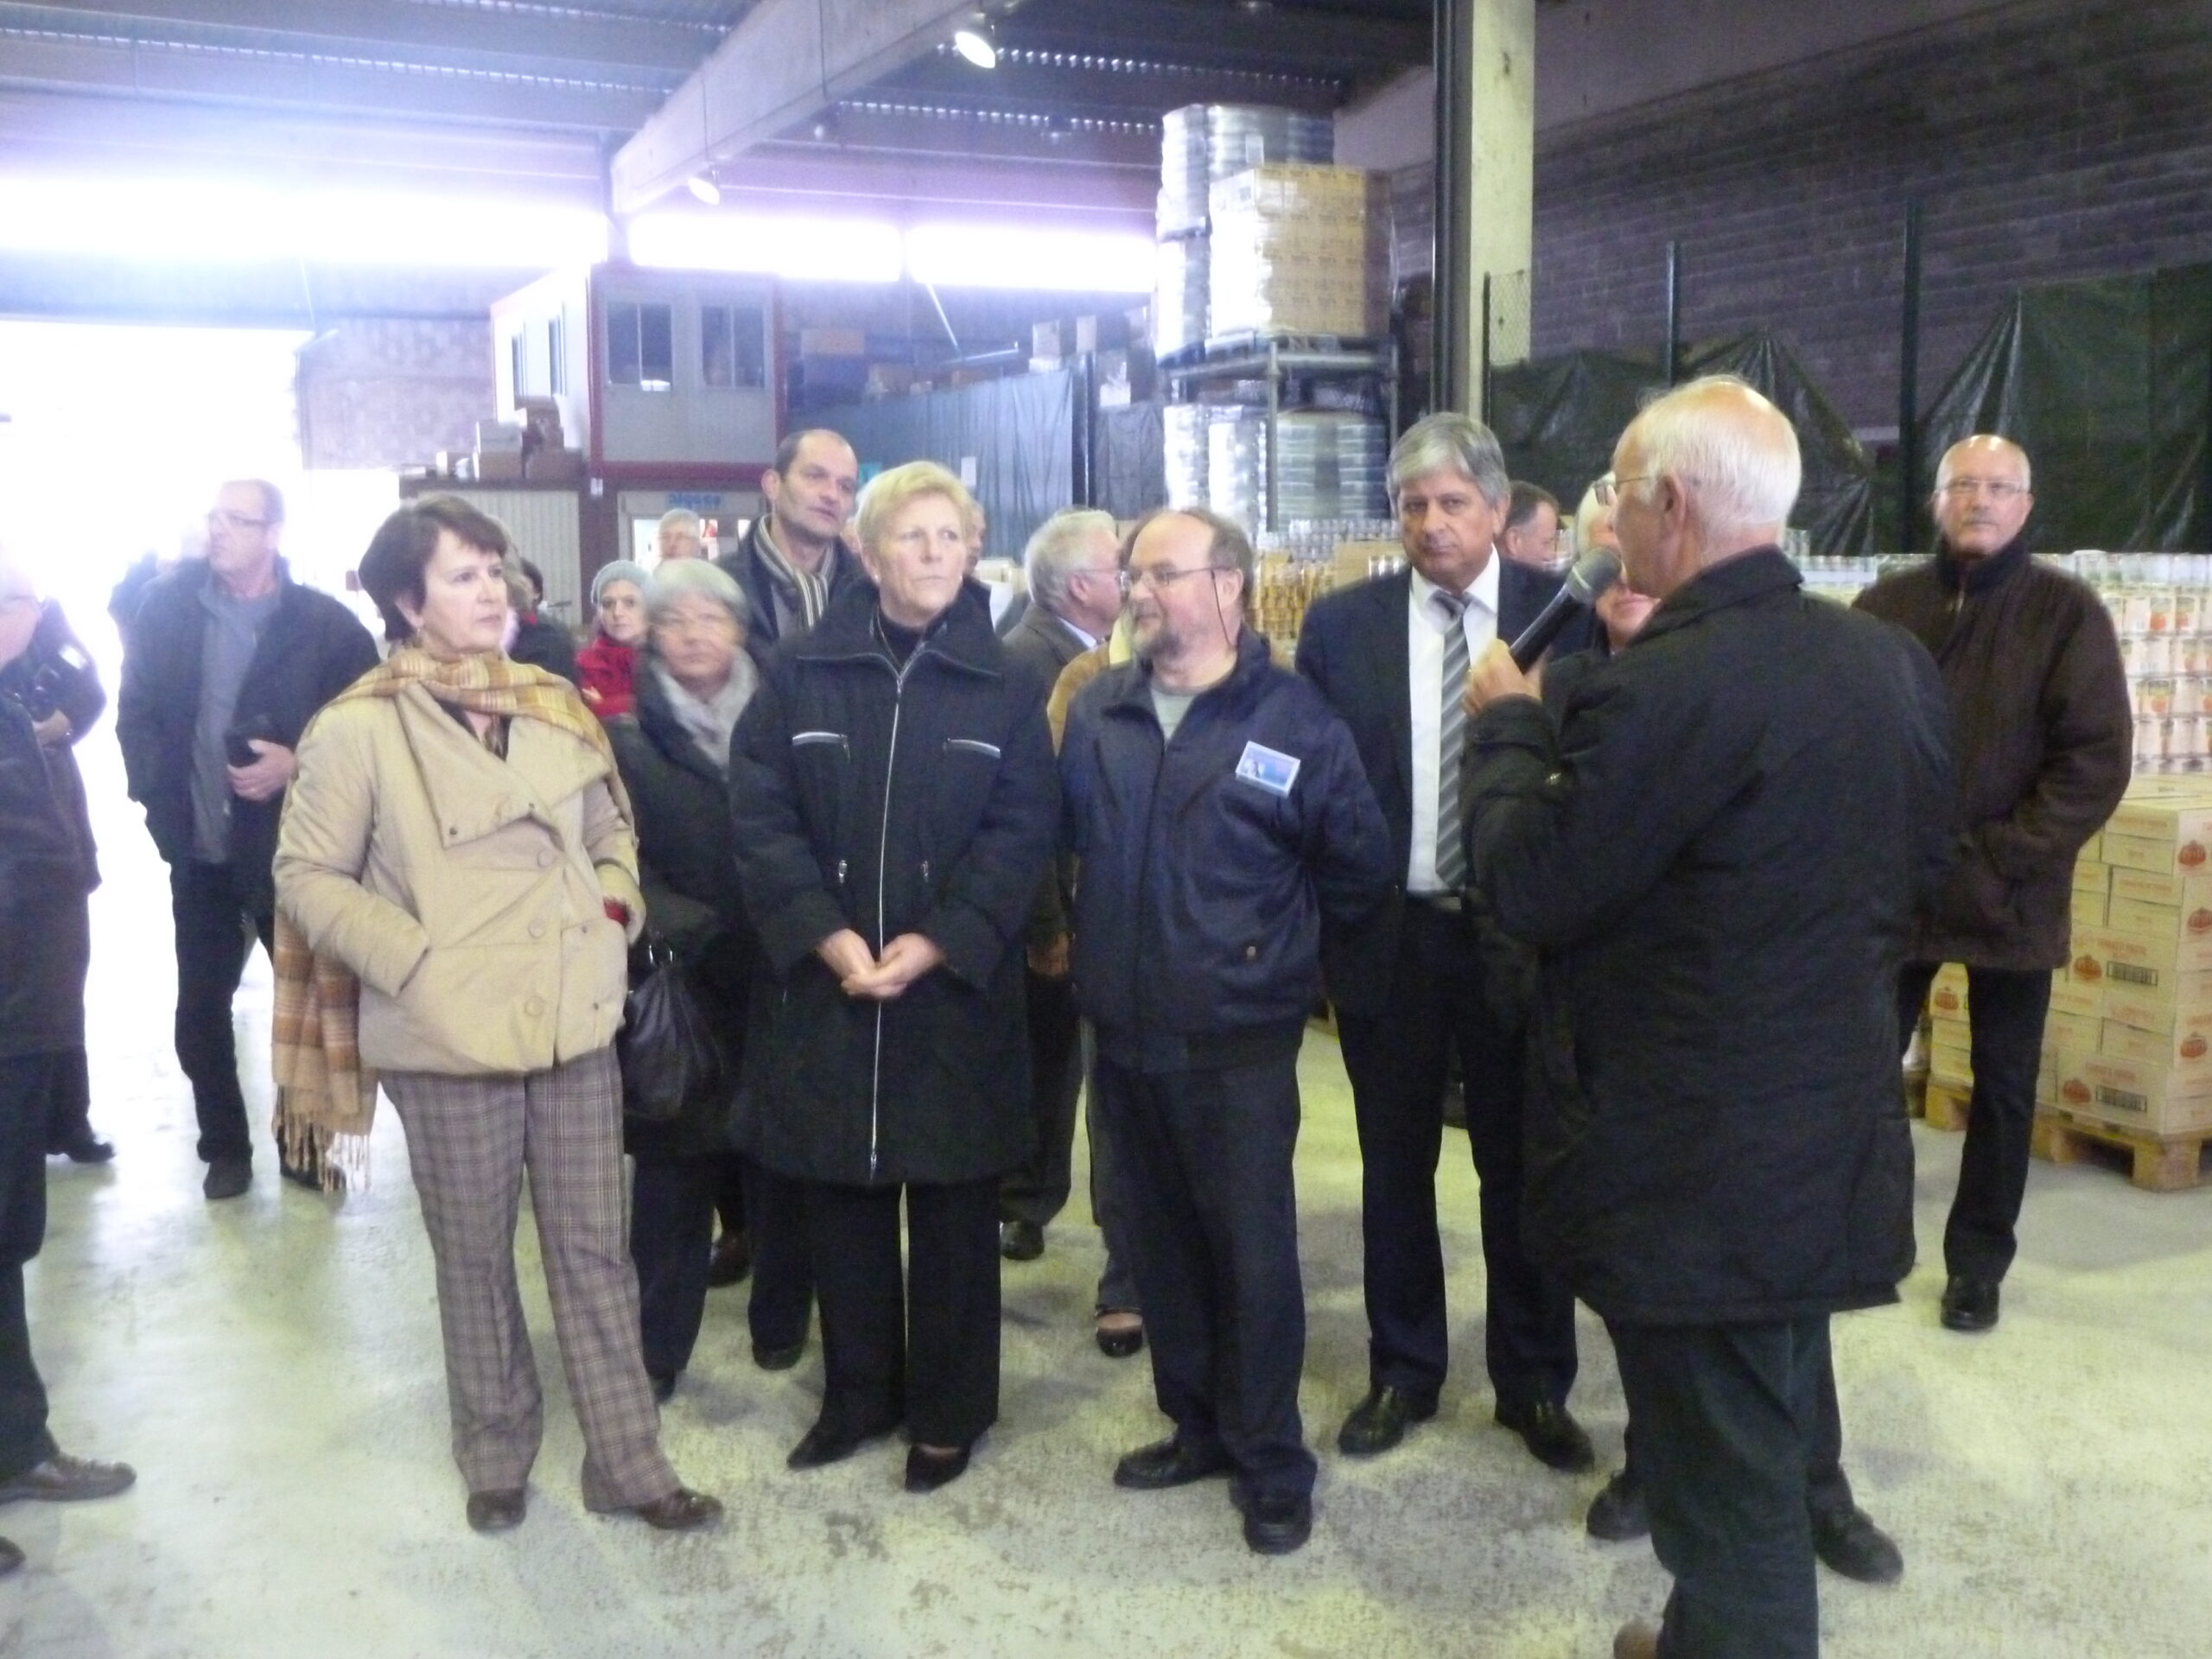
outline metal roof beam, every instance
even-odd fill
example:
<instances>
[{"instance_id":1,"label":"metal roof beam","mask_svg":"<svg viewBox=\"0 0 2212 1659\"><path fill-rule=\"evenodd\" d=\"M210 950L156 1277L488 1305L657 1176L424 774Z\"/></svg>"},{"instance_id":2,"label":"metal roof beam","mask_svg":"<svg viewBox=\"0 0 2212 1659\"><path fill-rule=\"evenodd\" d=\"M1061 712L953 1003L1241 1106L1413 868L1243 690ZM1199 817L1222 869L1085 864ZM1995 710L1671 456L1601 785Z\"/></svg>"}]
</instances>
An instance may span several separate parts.
<instances>
[{"instance_id":1,"label":"metal roof beam","mask_svg":"<svg viewBox=\"0 0 2212 1659\"><path fill-rule=\"evenodd\" d=\"M1113 0L1109 5L1083 0L1076 5L1023 7L1001 25L1001 42L1034 48L1135 59L1171 58L1192 63L1340 78L1368 66L1411 66L1429 62L1433 49L1430 22L1305 10L1274 9L1249 12L1224 2L1199 6L1167 0Z\"/></svg>"},{"instance_id":2,"label":"metal roof beam","mask_svg":"<svg viewBox=\"0 0 2212 1659\"><path fill-rule=\"evenodd\" d=\"M699 69L644 124L613 160L613 211L629 215L680 188L690 175L796 128L831 103L932 49L975 5L947 3L945 0L760 0Z\"/></svg>"},{"instance_id":3,"label":"metal roof beam","mask_svg":"<svg viewBox=\"0 0 2212 1659\"><path fill-rule=\"evenodd\" d=\"M552 6L532 11L412 3L405 0L315 0L315 3L271 5L262 0L73 0L67 6L10 3L0 7L0 16L48 18L31 26L91 35L105 27L137 39L159 39L164 25L249 31L262 40L287 39L299 49L353 56L433 54L429 61L448 61L455 51L544 64L591 65L604 73L616 66L650 69L664 75L693 70L721 36L720 29L663 17L610 16L619 6L586 13Z\"/></svg>"}]
</instances>

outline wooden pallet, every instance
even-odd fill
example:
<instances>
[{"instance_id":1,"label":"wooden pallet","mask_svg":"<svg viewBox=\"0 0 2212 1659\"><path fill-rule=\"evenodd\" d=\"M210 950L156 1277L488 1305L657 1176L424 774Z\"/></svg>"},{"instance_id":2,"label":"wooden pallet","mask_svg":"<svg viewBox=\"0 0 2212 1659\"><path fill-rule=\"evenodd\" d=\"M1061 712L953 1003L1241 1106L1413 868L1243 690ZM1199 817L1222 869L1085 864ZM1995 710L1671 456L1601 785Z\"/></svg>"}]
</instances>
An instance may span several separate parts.
<instances>
[{"instance_id":1,"label":"wooden pallet","mask_svg":"<svg viewBox=\"0 0 2212 1659\"><path fill-rule=\"evenodd\" d=\"M1967 1126L1971 1093L1951 1084L1929 1079L1925 1089L1922 1116L1928 1128L1947 1132L1963 1132Z\"/></svg>"},{"instance_id":2,"label":"wooden pallet","mask_svg":"<svg viewBox=\"0 0 2212 1659\"><path fill-rule=\"evenodd\" d=\"M2151 1192L2171 1192L2195 1188L2203 1178L2203 1153L2212 1140L2212 1129L2166 1139L2145 1135L2079 1116L2063 1108L2039 1107L2033 1127L2032 1148L2035 1155L2058 1166L2084 1161L2124 1162L2134 1186Z\"/></svg>"}]
</instances>

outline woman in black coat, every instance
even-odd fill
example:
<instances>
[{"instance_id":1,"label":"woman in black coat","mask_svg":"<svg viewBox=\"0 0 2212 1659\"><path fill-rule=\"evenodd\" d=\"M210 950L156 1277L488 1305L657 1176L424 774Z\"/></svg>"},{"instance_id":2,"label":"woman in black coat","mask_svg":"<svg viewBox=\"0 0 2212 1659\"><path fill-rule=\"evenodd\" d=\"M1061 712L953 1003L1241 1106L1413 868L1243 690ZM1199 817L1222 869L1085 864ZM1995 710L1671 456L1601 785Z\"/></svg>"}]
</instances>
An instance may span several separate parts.
<instances>
[{"instance_id":1,"label":"woman in black coat","mask_svg":"<svg viewBox=\"0 0 2212 1659\"><path fill-rule=\"evenodd\" d=\"M764 954L741 1104L742 1143L772 1169L805 1180L808 1231L823 1321L827 1387L821 1418L788 1459L793 1468L829 1463L904 1423L911 1436L906 1487L927 1491L957 1477L997 1410L999 1307L996 1184L1031 1146L1022 941L1030 905L1053 849L1058 791L1049 736L1033 688L1006 663L980 591L964 580L974 505L956 479L935 465L914 462L873 481L858 509L862 553L874 578L834 600L814 632L779 645L738 733L730 767L741 875ZM908 1276L901 1287L899 1229L902 1191L907 1212Z\"/></svg>"},{"instance_id":2,"label":"woman in black coat","mask_svg":"<svg viewBox=\"0 0 2212 1659\"><path fill-rule=\"evenodd\" d=\"M649 630L632 714L608 722L609 734L634 810L647 939L666 944L682 966L734 1067L742 1053L756 948L738 883L726 775L731 734L757 683L757 670L744 649L749 607L734 582L713 566L696 560L666 566L648 592ZM667 1123L626 1119L625 1146L636 1160L630 1243L639 1281L644 1356L658 1398L666 1400L689 1361L703 1315L715 1198L738 1161L757 1265L748 1318L756 1359L775 1370L794 1363L804 1344L811 1303L798 1183L762 1172L728 1150L726 1098Z\"/></svg>"}]
</instances>

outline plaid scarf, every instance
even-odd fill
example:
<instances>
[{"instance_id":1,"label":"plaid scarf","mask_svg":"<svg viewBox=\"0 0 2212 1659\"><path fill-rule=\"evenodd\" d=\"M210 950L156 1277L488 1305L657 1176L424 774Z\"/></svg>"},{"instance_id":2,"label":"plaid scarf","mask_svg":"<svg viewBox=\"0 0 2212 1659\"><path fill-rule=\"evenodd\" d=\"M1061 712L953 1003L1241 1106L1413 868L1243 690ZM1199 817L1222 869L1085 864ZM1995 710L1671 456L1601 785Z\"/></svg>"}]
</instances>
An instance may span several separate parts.
<instances>
[{"instance_id":1,"label":"plaid scarf","mask_svg":"<svg viewBox=\"0 0 2212 1659\"><path fill-rule=\"evenodd\" d=\"M802 632L810 632L818 623L827 603L830 577L841 550L834 543L824 557L821 573L810 573L798 568L782 550L774 535L772 515L761 520L757 543L772 578L792 601L798 613Z\"/></svg>"},{"instance_id":2,"label":"plaid scarf","mask_svg":"<svg viewBox=\"0 0 2212 1659\"><path fill-rule=\"evenodd\" d=\"M359 1050L359 985L352 972L334 958L319 956L279 908L274 931L273 1074L277 1096L275 1129L287 1164L317 1171L325 1189L367 1185L369 1143L378 1090L378 1074L362 1065ZM474 714L540 720L586 742L605 760L607 785L626 822L635 817L605 730L567 680L492 652L446 661L410 644L340 692L327 708L362 697L392 698L419 683L436 700Z\"/></svg>"}]
</instances>

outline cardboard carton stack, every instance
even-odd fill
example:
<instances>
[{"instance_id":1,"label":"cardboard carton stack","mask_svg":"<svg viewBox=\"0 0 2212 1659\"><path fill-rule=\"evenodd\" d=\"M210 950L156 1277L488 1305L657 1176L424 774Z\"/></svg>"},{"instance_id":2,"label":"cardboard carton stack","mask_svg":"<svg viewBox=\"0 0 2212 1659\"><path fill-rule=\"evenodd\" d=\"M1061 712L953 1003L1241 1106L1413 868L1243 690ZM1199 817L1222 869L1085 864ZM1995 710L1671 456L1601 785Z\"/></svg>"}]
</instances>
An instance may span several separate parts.
<instances>
[{"instance_id":1,"label":"cardboard carton stack","mask_svg":"<svg viewBox=\"0 0 2212 1659\"><path fill-rule=\"evenodd\" d=\"M1387 197L1382 176L1356 168L1287 163L1259 166L1213 184L1211 194L1211 253L1208 283L1209 335L1215 338L1247 333L1363 339L1380 336L1387 327L1388 279Z\"/></svg>"},{"instance_id":2,"label":"cardboard carton stack","mask_svg":"<svg viewBox=\"0 0 2212 1659\"><path fill-rule=\"evenodd\" d=\"M2068 966L2056 976L2038 1101L2083 1117L2153 1136L2167 1137L2212 1132L2212 779L2155 776L2139 779L2075 867L2074 933Z\"/></svg>"}]
</instances>

